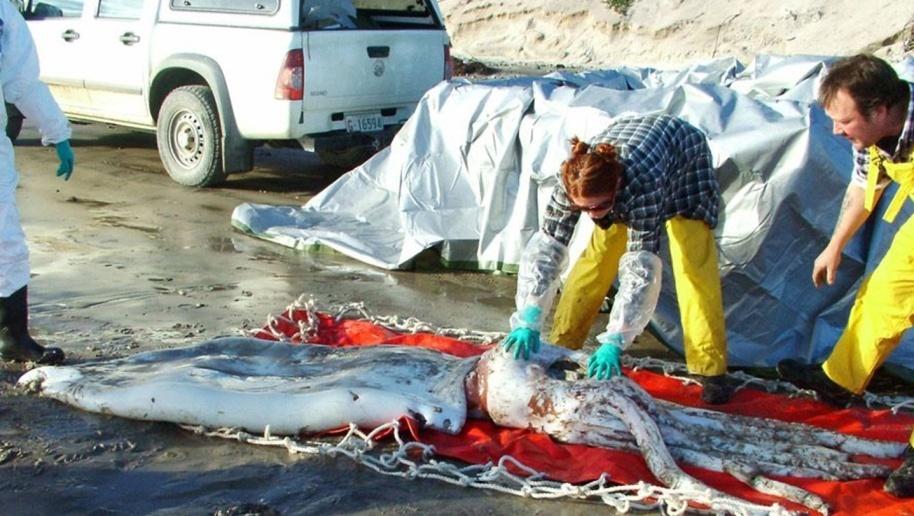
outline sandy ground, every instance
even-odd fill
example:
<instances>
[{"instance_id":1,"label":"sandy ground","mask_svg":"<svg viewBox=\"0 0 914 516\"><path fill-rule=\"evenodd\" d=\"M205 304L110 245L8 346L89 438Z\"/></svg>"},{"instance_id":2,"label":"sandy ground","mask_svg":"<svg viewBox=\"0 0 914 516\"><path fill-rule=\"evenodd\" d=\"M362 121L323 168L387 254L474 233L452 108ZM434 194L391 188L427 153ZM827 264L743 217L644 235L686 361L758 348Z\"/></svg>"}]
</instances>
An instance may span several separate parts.
<instances>
[{"instance_id":1,"label":"sandy ground","mask_svg":"<svg viewBox=\"0 0 914 516\"><path fill-rule=\"evenodd\" d=\"M493 62L561 64L570 67L605 68L627 65L676 68L712 58L734 57L748 65L757 54L779 54L846 55L862 52L872 52L890 60L898 60L914 51L914 2L894 0L874 0L864 3L854 0L771 0L763 2L748 0L631 0L629 9L623 14L609 6L616 4L626 4L625 0L439 0L456 55Z\"/></svg>"},{"instance_id":2,"label":"sandy ground","mask_svg":"<svg viewBox=\"0 0 914 516\"><path fill-rule=\"evenodd\" d=\"M236 233L230 226L230 211L242 201L300 205L341 173L319 165L311 154L295 150L259 149L257 171L231 178L223 188L196 191L175 185L161 170L153 136L96 126L76 126L73 141L77 159L76 173L68 183L54 177L55 153L39 146L35 131L26 128L15 150L22 175L18 199L30 245L33 276L30 286L32 333L43 342L63 348L73 363L189 344L262 326L268 313L276 313L304 291L324 306L363 300L374 313L409 315L444 326L502 331L513 304L514 277L456 272L385 272L332 253L298 253ZM536 513L587 514L597 508L591 503L537 501L448 486L434 481L410 481L380 476L347 460L293 456L284 451L197 436L169 424L138 422L81 412L54 401L21 392L14 384L26 367L0 364L0 514L239 514L253 507L255 514L369 513L374 514L495 514Z\"/></svg>"},{"instance_id":3,"label":"sandy ground","mask_svg":"<svg viewBox=\"0 0 914 516\"><path fill-rule=\"evenodd\" d=\"M233 177L221 188L200 190L179 187L162 172L153 136L96 126L77 126L73 137L78 167L69 183L55 178L55 153L39 146L35 131L27 127L17 145L17 163L22 176L18 199L31 249L33 276L30 286L33 334L42 342L63 348L73 364L194 343L255 328L302 293L309 293L323 306L363 300L374 313L408 315L446 326L502 331L513 306L513 276L431 271L386 272L332 253L299 253L241 235L230 228L230 211L241 202L301 204L336 178L341 172L320 166L311 154L289 149L259 149L255 172ZM27 366L0 363L0 514L442 514L588 514L606 507L587 502L530 500L431 482L383 477L345 459L291 455L284 451L196 436L173 425L139 422L86 413L21 391L14 384ZM761 5L743 0L690 0L636 1L628 14L619 15L599 0L459 0L441 0L456 54L497 63L599 67L623 64L673 66L727 54L748 62L758 52L843 54L866 50L894 59L914 50L914 7L907 1L875 0L864 13L852 0L776 1ZM632 353L668 355L648 337ZM886 15L872 24L872 13Z\"/></svg>"}]
</instances>

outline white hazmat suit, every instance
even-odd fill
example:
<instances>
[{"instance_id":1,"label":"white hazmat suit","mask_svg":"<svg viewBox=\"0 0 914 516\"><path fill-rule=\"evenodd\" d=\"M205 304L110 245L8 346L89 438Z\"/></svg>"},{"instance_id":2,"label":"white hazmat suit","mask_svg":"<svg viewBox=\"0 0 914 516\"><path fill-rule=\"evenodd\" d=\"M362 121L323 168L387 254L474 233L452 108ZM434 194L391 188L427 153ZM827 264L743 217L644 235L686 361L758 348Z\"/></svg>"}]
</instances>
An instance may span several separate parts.
<instances>
[{"instance_id":1,"label":"white hazmat suit","mask_svg":"<svg viewBox=\"0 0 914 516\"><path fill-rule=\"evenodd\" d=\"M33 40L25 21L12 3L7 0L0 0L0 84L2 88L0 102L0 128L5 128L7 121L6 102L15 105L23 115L37 125L44 145L55 144L69 139L71 134L66 118L51 95L47 86L39 80L39 63ZM5 131L0 131L0 297L7 297L26 285L29 279L28 251L15 200L15 192L18 181L18 174L15 167L13 146Z\"/></svg>"},{"instance_id":2,"label":"white hazmat suit","mask_svg":"<svg viewBox=\"0 0 914 516\"><path fill-rule=\"evenodd\" d=\"M0 359L45 364L59 364L65 359L61 348L46 348L40 345L30 336L28 326L28 282L30 274L25 236L20 223L15 196L18 180L12 143L4 131L0 131ZM52 97L48 88L39 78L39 66L37 53L27 25L18 10L8 0L0 0L0 125L4 129L8 120L7 103L13 104L27 118L37 124L44 145L53 145L62 164L56 174L68 179L73 170L74 158L69 142L70 132L66 118Z\"/></svg>"}]
</instances>

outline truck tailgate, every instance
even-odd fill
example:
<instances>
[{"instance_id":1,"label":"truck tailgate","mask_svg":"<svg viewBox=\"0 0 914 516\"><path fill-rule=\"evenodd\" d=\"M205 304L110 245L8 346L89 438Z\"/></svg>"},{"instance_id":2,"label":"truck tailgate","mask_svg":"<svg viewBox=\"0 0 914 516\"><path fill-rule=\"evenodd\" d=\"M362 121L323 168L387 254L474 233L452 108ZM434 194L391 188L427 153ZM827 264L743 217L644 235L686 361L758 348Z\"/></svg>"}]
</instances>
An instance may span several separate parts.
<instances>
[{"instance_id":1,"label":"truck tailgate","mask_svg":"<svg viewBox=\"0 0 914 516\"><path fill-rule=\"evenodd\" d=\"M349 30L345 31L307 31L302 34L302 45L304 57L304 110L330 110L342 107L349 111L387 106L402 102L413 102L432 86L444 78L444 47L447 35L440 30ZM429 51L435 47L439 51Z\"/></svg>"}]
</instances>

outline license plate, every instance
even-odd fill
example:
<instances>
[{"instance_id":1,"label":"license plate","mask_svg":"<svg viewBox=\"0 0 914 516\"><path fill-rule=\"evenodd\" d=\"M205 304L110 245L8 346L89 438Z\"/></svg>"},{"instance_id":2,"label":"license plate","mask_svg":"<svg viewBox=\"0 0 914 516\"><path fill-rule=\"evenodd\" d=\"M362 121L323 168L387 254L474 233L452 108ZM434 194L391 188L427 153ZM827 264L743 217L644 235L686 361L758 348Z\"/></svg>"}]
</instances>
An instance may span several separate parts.
<instances>
[{"instance_id":1,"label":"license plate","mask_svg":"<svg viewBox=\"0 0 914 516\"><path fill-rule=\"evenodd\" d=\"M383 120L380 114L363 114L361 115L353 115L345 117L346 130L349 132L375 132L383 130Z\"/></svg>"}]
</instances>

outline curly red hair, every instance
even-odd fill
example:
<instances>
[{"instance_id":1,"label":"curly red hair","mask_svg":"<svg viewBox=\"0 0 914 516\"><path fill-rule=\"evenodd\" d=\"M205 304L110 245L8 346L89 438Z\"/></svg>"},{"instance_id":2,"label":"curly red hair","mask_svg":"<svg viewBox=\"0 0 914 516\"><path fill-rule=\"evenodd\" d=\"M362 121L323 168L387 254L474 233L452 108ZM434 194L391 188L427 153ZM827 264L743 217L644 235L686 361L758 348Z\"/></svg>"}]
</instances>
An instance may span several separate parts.
<instances>
[{"instance_id":1,"label":"curly red hair","mask_svg":"<svg viewBox=\"0 0 914 516\"><path fill-rule=\"evenodd\" d=\"M608 143L600 143L592 147L574 137L570 140L571 146L571 156L561 166L561 177L567 193L570 197L595 197L610 196L614 197L622 183L624 166L619 160L615 147Z\"/></svg>"}]
</instances>

